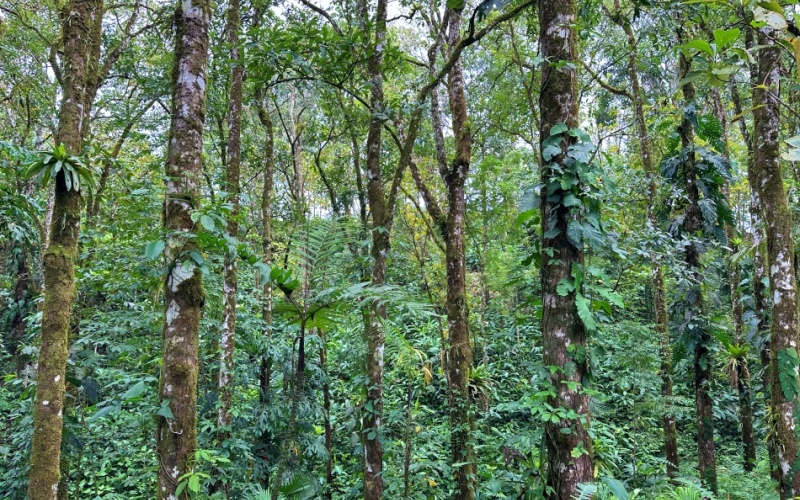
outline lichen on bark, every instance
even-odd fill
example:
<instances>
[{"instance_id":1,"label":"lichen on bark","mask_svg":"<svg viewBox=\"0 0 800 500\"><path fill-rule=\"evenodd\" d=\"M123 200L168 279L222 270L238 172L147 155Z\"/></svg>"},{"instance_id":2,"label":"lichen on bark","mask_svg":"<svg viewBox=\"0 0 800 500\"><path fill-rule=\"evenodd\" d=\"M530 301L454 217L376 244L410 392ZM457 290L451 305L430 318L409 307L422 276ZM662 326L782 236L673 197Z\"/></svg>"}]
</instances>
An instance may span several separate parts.
<instances>
[{"instance_id":1,"label":"lichen on bark","mask_svg":"<svg viewBox=\"0 0 800 500\"><path fill-rule=\"evenodd\" d=\"M208 57L210 6L208 0L183 0L178 3L175 16L176 40L172 81L172 112L165 169L166 179L166 193L164 205L164 226L168 239L165 253L170 269L164 284L165 319L163 333L162 370L158 395L163 404L167 400L173 417L157 416L156 442L159 464L156 498L174 498L180 476L188 471L187 462L195 451L197 436L195 419L197 394L199 325L204 297L201 271L192 264L184 267L186 256L198 249L197 244L183 235L192 230L191 212L198 207L201 169L203 127L205 112L206 68ZM188 497L185 490L181 497Z\"/></svg>"}]
</instances>

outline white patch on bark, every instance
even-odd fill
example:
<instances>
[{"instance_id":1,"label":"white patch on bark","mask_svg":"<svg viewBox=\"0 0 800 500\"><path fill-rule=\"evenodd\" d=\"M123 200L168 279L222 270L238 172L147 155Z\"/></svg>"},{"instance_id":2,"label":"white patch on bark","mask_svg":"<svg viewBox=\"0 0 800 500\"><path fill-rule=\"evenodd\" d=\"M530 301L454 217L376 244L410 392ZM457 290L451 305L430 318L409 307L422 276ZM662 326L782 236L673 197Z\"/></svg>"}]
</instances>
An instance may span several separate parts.
<instances>
[{"instance_id":1,"label":"white patch on bark","mask_svg":"<svg viewBox=\"0 0 800 500\"><path fill-rule=\"evenodd\" d=\"M60 375L56 375L54 379L54 382L59 382L61 378Z\"/></svg>"},{"instance_id":2,"label":"white patch on bark","mask_svg":"<svg viewBox=\"0 0 800 500\"><path fill-rule=\"evenodd\" d=\"M177 292L179 285L193 276L194 272L194 264L189 262L188 269L185 269L183 264L176 264L172 269L168 281L168 286L172 292Z\"/></svg>"},{"instance_id":3,"label":"white patch on bark","mask_svg":"<svg viewBox=\"0 0 800 500\"><path fill-rule=\"evenodd\" d=\"M48 406L50 402L49 400L45 400L42 402L42 406Z\"/></svg>"},{"instance_id":4,"label":"white patch on bark","mask_svg":"<svg viewBox=\"0 0 800 500\"><path fill-rule=\"evenodd\" d=\"M178 317L180 313L180 309L175 300L171 300L168 308L166 312L166 323L168 327L172 324L174 320Z\"/></svg>"}]
</instances>

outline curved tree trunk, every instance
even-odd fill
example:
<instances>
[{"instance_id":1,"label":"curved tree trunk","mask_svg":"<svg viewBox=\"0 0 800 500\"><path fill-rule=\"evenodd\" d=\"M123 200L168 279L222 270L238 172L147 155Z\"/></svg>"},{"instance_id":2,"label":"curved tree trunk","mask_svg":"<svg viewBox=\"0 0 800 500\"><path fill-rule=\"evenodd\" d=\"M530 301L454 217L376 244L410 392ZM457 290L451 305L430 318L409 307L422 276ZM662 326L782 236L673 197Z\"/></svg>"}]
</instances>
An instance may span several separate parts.
<instances>
[{"instance_id":1,"label":"curved tree trunk","mask_svg":"<svg viewBox=\"0 0 800 500\"><path fill-rule=\"evenodd\" d=\"M583 249L575 246L567 239L567 226L571 216L569 208L551 200L545 187L542 194L542 278L543 311L541 323L544 365L560 368L549 375L548 381L556 394L547 401L552 407L574 412L578 417L545 423L544 438L547 454L546 482L554 491L548 498L557 499L573 498L580 483L591 482L593 478L591 441L586 428L590 425L589 397L580 387L588 369L585 355L582 360L574 356L576 346L586 348L586 329L577 311L575 291L563 296L556 290L561 280L570 280L573 266L583 264ZM542 148L552 128L559 123L573 129L578 126L578 97L576 65L578 61L576 18L577 0L546 0L539 4L540 56L547 62L543 64L540 100L541 132ZM558 175L555 168L566 159L567 139L561 142L562 153L552 158L550 163L542 165L542 182L546 185ZM568 364L576 368L569 375L564 369ZM557 61L572 63L567 65L556 65ZM556 229L558 234L548 237Z\"/></svg>"},{"instance_id":2,"label":"curved tree trunk","mask_svg":"<svg viewBox=\"0 0 800 500\"><path fill-rule=\"evenodd\" d=\"M168 273L164 288L165 318L163 333L163 364L159 392L161 403L168 402L173 418L162 416L157 417L156 441L159 463L157 499L174 498L179 478L188 471L188 461L196 449L196 401L197 395L199 324L204 297L201 271L191 262L190 253L199 250L196 243L181 236L194 228L190 213L199 206L203 127L205 112L206 69L208 57L210 6L208 0L184 0L178 3L175 19L177 32L172 82L172 112L165 170L166 180L166 197L164 205L164 225L167 236L166 254ZM185 490L181 497L189 497Z\"/></svg>"},{"instance_id":3,"label":"curved tree trunk","mask_svg":"<svg viewBox=\"0 0 800 500\"><path fill-rule=\"evenodd\" d=\"M768 27L758 29L758 42L761 47L758 53L758 85L754 90L754 143L753 182L759 195L766 225L767 259L772 297L771 354L770 367L771 431L778 460L779 491L781 499L794 497L800 493L800 469L795 462L798 454L798 444L795 432L795 415L800 399L791 386L797 387L798 353L798 319L793 257L794 249L791 233L792 217L782 179L779 151L780 119L778 98L781 67L781 48L773 43L778 33ZM780 380L795 378L794 384Z\"/></svg>"},{"instance_id":4,"label":"curved tree trunk","mask_svg":"<svg viewBox=\"0 0 800 500\"><path fill-rule=\"evenodd\" d=\"M66 371L72 303L75 297L74 270L77 254L81 212L81 193L67 188L63 168L56 176L52 220L58 222L49 226L49 241L43 259L45 297L44 301L34 414L29 491L30 498L35 500L54 499L58 497ZM64 43L63 99L59 113L59 122L55 140L56 145L63 144L69 154L80 154L82 147L82 133L89 118L89 108L85 105L87 81L90 65L88 50L96 20L103 12L103 0L72 0L60 12Z\"/></svg>"}]
</instances>

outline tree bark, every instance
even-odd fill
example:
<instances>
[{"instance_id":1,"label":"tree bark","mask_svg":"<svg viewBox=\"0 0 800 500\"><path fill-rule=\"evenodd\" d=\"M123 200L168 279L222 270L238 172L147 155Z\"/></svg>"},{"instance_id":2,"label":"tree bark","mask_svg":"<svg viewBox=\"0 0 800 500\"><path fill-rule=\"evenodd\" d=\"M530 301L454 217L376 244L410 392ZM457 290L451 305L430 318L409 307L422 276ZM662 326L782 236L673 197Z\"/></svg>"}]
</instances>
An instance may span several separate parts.
<instances>
[{"instance_id":1,"label":"tree bark","mask_svg":"<svg viewBox=\"0 0 800 500\"><path fill-rule=\"evenodd\" d=\"M551 200L545 187L542 193L542 267L541 271L543 306L541 323L544 365L558 368L548 376L548 381L556 395L548 398L548 403L554 408L562 408L575 413L577 417L544 424L544 439L547 452L546 483L554 491L547 497L553 499L568 499L574 496L580 483L591 482L593 478L592 445L587 429L590 424L589 397L580 387L588 370L586 356L575 356L576 348L585 352L587 336L585 327L577 311L575 292L565 295L558 294L557 287L562 280L570 280L573 266L583 265L584 255L582 247L576 247L567 239L566 232L571 215L569 208ZM552 128L559 123L573 129L578 126L578 95L576 66L579 61L578 57L576 20L577 0L542 0L539 5L540 55L547 61L543 64L539 106L540 110L542 147ZM542 165L542 182L546 185L557 178L557 169L566 158L568 138L561 142L562 153ZM554 229L559 233L552 237L543 236ZM559 67L558 62L572 63Z\"/></svg>"},{"instance_id":2,"label":"tree bark","mask_svg":"<svg viewBox=\"0 0 800 500\"><path fill-rule=\"evenodd\" d=\"M748 472L753 470L756 459L756 449L753 424L752 407L750 392L750 378L746 355L744 355L736 359L734 379L739 399L739 415L741 427L741 436L743 447L743 468ZM734 330L733 344L738 347L743 345L744 326L742 317L744 312L739 289L740 277L740 271L738 263L731 261L729 265L729 282ZM730 159L728 136L728 124L720 93L718 88L711 88L711 97L713 114L721 126L724 149L723 154L726 159ZM734 241L738 230L732 225L728 224L725 228L727 242L731 259L740 249ZM726 198L730 195L728 183L724 186Z\"/></svg>"},{"instance_id":3,"label":"tree bark","mask_svg":"<svg viewBox=\"0 0 800 500\"><path fill-rule=\"evenodd\" d=\"M185 0L178 3L175 19L177 33L172 78L172 112L165 169L166 183L166 197L164 205L164 225L167 237L166 254L169 272L164 285L165 319L163 334L163 363L159 391L161 403L167 402L174 418L158 416L156 439L159 463L157 499L174 498L180 477L189 470L188 462L197 447L196 414L199 326L204 297L201 272L190 259L190 254L199 250L196 242L183 236L194 228L190 213L199 206L203 126L205 115L206 68L208 59L209 29L211 10L208 0ZM181 497L189 498L185 489Z\"/></svg>"},{"instance_id":4,"label":"tree bark","mask_svg":"<svg viewBox=\"0 0 800 500\"><path fill-rule=\"evenodd\" d=\"M386 275L386 254L389 248L389 229L391 217L388 212L394 208L387 206L381 175L381 140L382 120L374 114L382 110L384 106L383 77L382 68L384 47L386 39L387 0L378 0L375 21L375 37L373 53L368 62L368 75L371 81L370 109L373 114L370 120L367 141L366 167L367 175L367 195L372 216L372 240L371 253L372 261L371 282L374 287L384 284ZM381 436L384 348L385 338L381 322L386 316L385 305L374 303L370 305L364 321L367 343L366 372L368 381L367 400L362 422L362 431L364 439L364 500L373 500L383 498L383 446Z\"/></svg>"},{"instance_id":5,"label":"tree bark","mask_svg":"<svg viewBox=\"0 0 800 500\"><path fill-rule=\"evenodd\" d=\"M670 402L673 394L671 360L671 346L665 284L661 259L657 252L650 254L655 328L659 343L661 393L666 403L662 423L664 435L666 466L667 474L670 479L677 477L679 461L676 425ZM611 14L611 19L623 29L627 40L629 53L628 62L628 72L639 144L641 161L648 181L648 192L650 199L647 208L648 223L655 229L659 224L655 216L658 196L657 173L653 160L652 147L644 111L645 95L640 83L638 71L638 44L629 20L619 10Z\"/></svg>"},{"instance_id":6,"label":"tree bark","mask_svg":"<svg viewBox=\"0 0 800 500\"><path fill-rule=\"evenodd\" d=\"M700 324L691 327L697 342L693 357L699 472L700 478L704 486L713 492L717 493L717 478L715 456L713 410L713 401L710 394L710 385L712 374L713 356L709 349L711 338L706 328ZM700 259L701 255L700 246L692 239L697 238L702 228L701 214L699 204L699 192L696 182L697 175L695 159L695 154L692 150L683 164L685 180L685 189L688 200L685 216L684 229L691 239L686 247L684 256L688 274L689 286L687 293L687 324L691 324L693 319L701 320L703 305L700 270L701 266ZM684 115L679 130L683 149L694 146L694 128L688 117ZM684 102L688 105L694 102L696 95L695 89L692 83L685 83L681 88ZM690 61L681 51L679 73L682 79L690 70ZM679 44L683 34L679 31Z\"/></svg>"},{"instance_id":7,"label":"tree bark","mask_svg":"<svg viewBox=\"0 0 800 500\"><path fill-rule=\"evenodd\" d=\"M469 386L473 365L473 353L469 332L466 285L465 247L466 213L465 188L471 160L473 137L467 107L462 62L459 56L453 65L447 80L447 87L455 145L455 153L447 171L443 175L447 190L448 208L444 229L447 288L446 309L447 313L449 346L448 351L448 377L450 388L451 449L453 462L460 464L456 469L456 490L454 498L460 500L470 500L474 498L474 483L476 472L471 441L473 419ZM450 10L447 43L452 48L459 44L461 40L462 10Z\"/></svg>"},{"instance_id":8,"label":"tree bark","mask_svg":"<svg viewBox=\"0 0 800 500\"><path fill-rule=\"evenodd\" d=\"M244 73L239 45L240 5L239 0L231 0L228 8L227 19L227 40L230 47L229 56L232 62L228 109L228 126L226 176L226 188L231 208L226 230L231 237L237 238L239 230L240 167L241 155L242 92ZM219 385L218 436L221 443L230 436L231 415L230 410L232 404L234 383L234 366L237 290L237 256L227 253L224 260L223 293L223 319L221 327L220 350ZM229 488L225 485L225 493L229 496Z\"/></svg>"},{"instance_id":9,"label":"tree bark","mask_svg":"<svg viewBox=\"0 0 800 500\"><path fill-rule=\"evenodd\" d=\"M63 168L56 176L52 220L57 222L49 225L49 242L43 257L43 267L45 292L34 413L29 495L34 500L54 499L58 497L66 370L72 305L75 298L74 269L77 256L82 197L79 191L67 188ZM59 114L59 122L55 140L56 145L63 144L69 154L78 155L82 150L84 123L89 121L89 103L85 104L87 80L90 63L87 51L94 27L103 9L103 0L71 0L60 13L64 44L63 98Z\"/></svg>"},{"instance_id":10,"label":"tree bark","mask_svg":"<svg viewBox=\"0 0 800 500\"><path fill-rule=\"evenodd\" d=\"M781 48L773 42L779 33L768 27L757 29L757 40L761 48L758 53L758 85L754 90L754 144L753 181L760 198L766 228L767 260L772 298L770 407L771 413L770 429L778 459L779 492L781 499L794 497L800 493L800 468L795 465L799 446L795 432L795 412L800 401L796 395L781 382L782 378L794 378L797 385L797 365L791 363L787 366L780 363L784 359L797 359L798 330L797 303L793 260L794 248L791 235L792 216L782 179L779 151L780 122L779 103L779 87L781 67ZM793 353L794 358L784 358Z\"/></svg>"}]
</instances>

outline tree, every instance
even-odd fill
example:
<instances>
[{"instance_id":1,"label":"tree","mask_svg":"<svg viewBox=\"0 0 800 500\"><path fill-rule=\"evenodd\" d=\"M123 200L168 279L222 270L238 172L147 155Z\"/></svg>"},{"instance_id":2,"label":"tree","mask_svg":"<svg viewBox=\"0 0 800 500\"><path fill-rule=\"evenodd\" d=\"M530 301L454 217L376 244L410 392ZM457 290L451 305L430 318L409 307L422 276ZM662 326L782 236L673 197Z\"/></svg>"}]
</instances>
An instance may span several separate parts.
<instances>
[{"instance_id":1,"label":"tree","mask_svg":"<svg viewBox=\"0 0 800 500\"><path fill-rule=\"evenodd\" d=\"M233 238L238 238L239 224L241 139L244 69L239 44L240 6L238 0L232 0L228 9L226 28L228 42L230 46L230 58L232 62L228 109L228 127L226 173L226 188L231 209L228 219L226 231ZM220 442L224 441L230 433L225 429L231 425L230 409L233 397L234 381L234 360L236 325L237 281L237 256L227 253L224 265L224 306L220 345L219 394L220 404L217 423L220 428ZM229 493L228 486L224 486L227 495Z\"/></svg>"},{"instance_id":2,"label":"tree","mask_svg":"<svg viewBox=\"0 0 800 500\"><path fill-rule=\"evenodd\" d=\"M544 439L547 455L546 480L552 491L548 498L559 499L571 498L577 493L578 484L591 481L593 477L592 446L588 433L590 423L589 398L582 385L588 369L586 351L587 333L576 302L578 289L565 294L559 291L562 282L571 282L576 268L583 265L584 255L582 245L568 239L567 230L573 215L565 199L569 193L561 189L560 173L572 167L568 152L573 140L565 131L578 127L577 31L575 27L577 8L576 0L539 2L539 25L540 55L543 59L539 105L541 120L541 175L544 186L541 193L542 255L541 281L543 309L541 323L544 365L552 367L548 380L552 393L547 402L553 407L564 409L568 414L556 422L550 421L545 424ZM548 145L559 150L548 151Z\"/></svg>"},{"instance_id":3,"label":"tree","mask_svg":"<svg viewBox=\"0 0 800 500\"><path fill-rule=\"evenodd\" d=\"M193 259L199 248L189 234L194 230L193 211L199 207L199 184L201 172L203 127L205 111L206 73L209 40L210 6L206 0L191 0L178 3L175 18L176 35L172 84L172 110L165 173L167 180L164 207L164 227L167 239L165 253L168 268L164 288L163 362L159 390L160 401L168 406L170 413L158 417L156 440L159 468L157 495L158 499L174 498L183 475L189 472L189 460L197 447L196 409L198 366L198 329L204 298L201 272Z\"/></svg>"},{"instance_id":4,"label":"tree","mask_svg":"<svg viewBox=\"0 0 800 500\"><path fill-rule=\"evenodd\" d=\"M62 168L55 174L55 195L53 209L53 220L61 222L50 226L49 243L43 257L45 300L43 308L41 343L37 376L37 387L33 427L29 497L38 500L58 497L66 369L73 302L75 298L74 271L78 248L82 199L80 187L74 184L66 168ZM83 145L83 135L89 120L92 100L86 100L92 61L88 53L93 34L102 17L103 0L74 0L65 5L61 13L64 47L63 96L55 139L56 146L69 155L80 155Z\"/></svg>"},{"instance_id":5,"label":"tree","mask_svg":"<svg viewBox=\"0 0 800 500\"><path fill-rule=\"evenodd\" d=\"M752 181L760 199L765 225L770 287L772 294L771 354L770 365L770 411L772 435L778 460L779 493L782 499L795 497L800 490L800 469L794 464L798 453L797 437L794 432L796 410L799 397L797 368L800 364L797 353L797 299L793 258L794 252L791 230L792 219L781 176L779 149L780 119L778 89L781 67L781 51L774 41L777 30L769 26L757 28L757 42L762 46L758 53L758 85L754 90L754 159L752 165Z\"/></svg>"}]
</instances>

